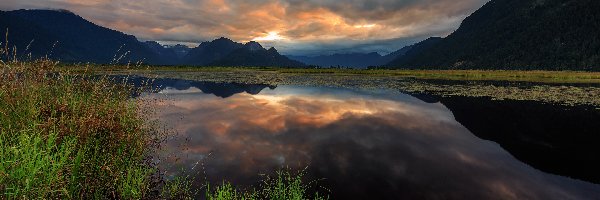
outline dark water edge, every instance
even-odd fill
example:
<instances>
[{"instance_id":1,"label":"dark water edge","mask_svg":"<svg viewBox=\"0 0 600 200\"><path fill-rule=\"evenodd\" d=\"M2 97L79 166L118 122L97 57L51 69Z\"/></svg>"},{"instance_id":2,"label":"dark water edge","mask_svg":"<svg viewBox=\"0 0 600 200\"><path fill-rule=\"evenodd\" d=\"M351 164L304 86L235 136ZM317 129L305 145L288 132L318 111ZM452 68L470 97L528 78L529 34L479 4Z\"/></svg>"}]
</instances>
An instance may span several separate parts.
<instances>
[{"instance_id":1,"label":"dark water edge","mask_svg":"<svg viewBox=\"0 0 600 200\"><path fill-rule=\"evenodd\" d=\"M572 106L556 105L533 101L499 100L494 100L484 97L461 97L457 96L449 97L434 96L426 94L414 94L412 95L427 102L440 102L452 111L456 120L480 138L496 142L519 160L530 165L535 168L550 173L570 177L595 183L600 183L600 130L600 111L591 106Z\"/></svg>"}]
</instances>

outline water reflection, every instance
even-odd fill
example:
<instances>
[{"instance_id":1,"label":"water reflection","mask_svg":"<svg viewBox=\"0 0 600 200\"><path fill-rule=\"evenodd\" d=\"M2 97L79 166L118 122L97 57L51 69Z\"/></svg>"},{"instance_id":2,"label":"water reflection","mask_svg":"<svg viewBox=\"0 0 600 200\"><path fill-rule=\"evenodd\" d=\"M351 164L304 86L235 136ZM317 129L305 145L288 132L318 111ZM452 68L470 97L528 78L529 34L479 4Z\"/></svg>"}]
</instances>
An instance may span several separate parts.
<instances>
[{"instance_id":1,"label":"water reflection","mask_svg":"<svg viewBox=\"0 0 600 200\"><path fill-rule=\"evenodd\" d=\"M220 83L201 81L195 81L176 79L151 79L139 76L113 76L114 82L121 82L125 81L136 87L144 87L150 85L153 91L161 91L167 89L171 89L171 92L175 91L198 90L206 94L212 94L222 98L226 98L238 93L258 94L261 91L266 88L274 89L277 87L264 84L249 84L227 83Z\"/></svg>"},{"instance_id":2,"label":"water reflection","mask_svg":"<svg viewBox=\"0 0 600 200\"><path fill-rule=\"evenodd\" d=\"M199 183L204 181L204 176L213 183L225 179L240 185L253 185L259 179L258 174L270 172L283 166L298 168L309 166L308 173L314 178L327 178L320 183L331 189L333 199L592 199L600 197L600 189L597 185L540 172L517 160L495 143L479 139L455 120L452 112L439 103L430 104L410 96L388 91L367 92L354 90L285 86L269 89L247 91L232 95L218 95L216 92L193 86L187 88L166 87L158 94L147 94L144 98L159 98L163 100L157 105L161 118L181 134L166 143L164 155L170 156L161 166L169 172L178 172L182 167L191 171ZM204 166L196 165L201 160Z\"/></svg>"},{"instance_id":3,"label":"water reflection","mask_svg":"<svg viewBox=\"0 0 600 200\"><path fill-rule=\"evenodd\" d=\"M600 184L600 144L598 146L600 125L600 110L586 106L565 106L546 104L530 101L517 101L511 100L495 101L488 98L458 97L436 98L453 112L455 119L466 127L473 133L480 138L496 142L518 159L536 168L546 172L568 176ZM424 99L436 99L430 96Z\"/></svg>"}]
</instances>

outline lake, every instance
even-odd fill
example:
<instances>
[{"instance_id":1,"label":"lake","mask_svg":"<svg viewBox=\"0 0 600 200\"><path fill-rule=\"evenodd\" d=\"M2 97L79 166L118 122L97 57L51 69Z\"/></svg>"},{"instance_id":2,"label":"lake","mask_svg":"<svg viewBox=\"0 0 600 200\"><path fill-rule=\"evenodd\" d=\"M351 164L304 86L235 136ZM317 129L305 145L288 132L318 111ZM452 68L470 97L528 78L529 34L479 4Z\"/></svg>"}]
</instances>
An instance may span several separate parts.
<instances>
[{"instance_id":1,"label":"lake","mask_svg":"<svg viewBox=\"0 0 600 200\"><path fill-rule=\"evenodd\" d=\"M220 183L225 180L242 187L256 185L261 179L261 174L267 174L283 168L306 171L308 179L325 188L332 199L600 199L600 171L600 146L595 144L600 138L600 110L584 106L562 106L530 101L503 100L497 101L482 97L446 97L417 93L406 94L397 90L281 85L222 83L173 79L158 79L153 83L158 89L153 93L144 93L140 98L156 99L157 118L176 133L167 139L161 148L159 166L167 177L187 175L193 178L196 187L201 187L205 182Z\"/></svg>"}]
</instances>

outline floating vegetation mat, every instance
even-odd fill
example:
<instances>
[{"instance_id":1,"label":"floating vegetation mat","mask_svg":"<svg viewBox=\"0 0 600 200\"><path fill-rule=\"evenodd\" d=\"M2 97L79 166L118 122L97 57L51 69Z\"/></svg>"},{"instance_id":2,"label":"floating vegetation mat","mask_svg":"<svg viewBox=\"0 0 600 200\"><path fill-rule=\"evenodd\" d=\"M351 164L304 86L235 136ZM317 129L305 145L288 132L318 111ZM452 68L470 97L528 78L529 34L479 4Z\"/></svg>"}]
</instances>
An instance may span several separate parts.
<instances>
[{"instance_id":1,"label":"floating vegetation mat","mask_svg":"<svg viewBox=\"0 0 600 200\"><path fill-rule=\"evenodd\" d=\"M371 89L392 89L407 93L420 93L432 95L444 96L488 97L496 100L528 100L554 104L573 106L578 105L588 105L600 110L600 84L571 84L518 82L496 81L465 81L443 80L432 80L392 76L362 75L318 74L283 73L272 71L246 70L239 70L235 71L203 71L193 72L159 71L139 73L134 74L151 78L170 78L200 81L255 84L320 86Z\"/></svg>"}]
</instances>

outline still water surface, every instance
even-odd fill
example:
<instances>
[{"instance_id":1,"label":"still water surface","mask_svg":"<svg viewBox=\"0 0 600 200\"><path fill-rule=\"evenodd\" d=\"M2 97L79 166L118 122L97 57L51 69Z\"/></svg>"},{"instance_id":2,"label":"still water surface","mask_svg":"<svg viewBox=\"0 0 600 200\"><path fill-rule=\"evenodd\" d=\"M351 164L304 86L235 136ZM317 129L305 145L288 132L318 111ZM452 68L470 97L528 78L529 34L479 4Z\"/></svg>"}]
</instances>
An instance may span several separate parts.
<instances>
[{"instance_id":1,"label":"still water surface","mask_svg":"<svg viewBox=\"0 0 600 200\"><path fill-rule=\"evenodd\" d=\"M159 93L145 94L142 98L157 98L161 100L157 103L158 117L179 134L165 142L162 153L161 168L171 175L186 173L193 176L198 187L207 180L213 183L220 183L223 179L242 186L255 185L261 178L258 174L269 173L281 168L303 169L307 166L308 179L321 179L318 184L331 190L330 196L334 199L600 199L600 185L543 172L519 161L497 143L480 139L455 119L453 112L441 103L428 103L409 95L389 90L361 90L320 87L226 84L169 79L156 82L162 86Z\"/></svg>"}]
</instances>

